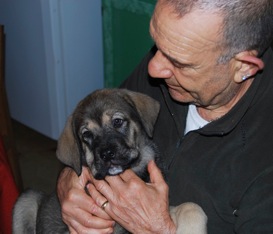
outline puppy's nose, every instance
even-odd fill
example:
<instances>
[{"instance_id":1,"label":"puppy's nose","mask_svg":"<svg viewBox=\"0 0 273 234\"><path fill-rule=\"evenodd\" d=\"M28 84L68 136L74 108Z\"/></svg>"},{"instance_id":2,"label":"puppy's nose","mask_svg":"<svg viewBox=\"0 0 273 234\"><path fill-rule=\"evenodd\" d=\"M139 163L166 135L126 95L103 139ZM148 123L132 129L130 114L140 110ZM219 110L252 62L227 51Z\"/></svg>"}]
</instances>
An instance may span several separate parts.
<instances>
[{"instance_id":1,"label":"puppy's nose","mask_svg":"<svg viewBox=\"0 0 273 234\"><path fill-rule=\"evenodd\" d=\"M106 161L110 161L110 160L114 159L115 155L116 154L112 151L114 150L108 149L103 149L105 150L101 150L100 156L102 160Z\"/></svg>"}]
</instances>

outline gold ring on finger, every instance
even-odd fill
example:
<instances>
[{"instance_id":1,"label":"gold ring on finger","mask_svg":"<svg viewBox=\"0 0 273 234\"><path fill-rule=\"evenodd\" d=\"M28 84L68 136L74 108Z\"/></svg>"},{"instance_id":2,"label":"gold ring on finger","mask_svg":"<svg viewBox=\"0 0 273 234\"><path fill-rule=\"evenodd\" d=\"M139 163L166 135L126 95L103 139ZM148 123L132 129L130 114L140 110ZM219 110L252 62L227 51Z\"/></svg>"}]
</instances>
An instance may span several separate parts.
<instances>
[{"instance_id":1,"label":"gold ring on finger","mask_svg":"<svg viewBox=\"0 0 273 234\"><path fill-rule=\"evenodd\" d=\"M106 207L109 202L106 200L101 206L101 207L104 211Z\"/></svg>"}]
</instances>

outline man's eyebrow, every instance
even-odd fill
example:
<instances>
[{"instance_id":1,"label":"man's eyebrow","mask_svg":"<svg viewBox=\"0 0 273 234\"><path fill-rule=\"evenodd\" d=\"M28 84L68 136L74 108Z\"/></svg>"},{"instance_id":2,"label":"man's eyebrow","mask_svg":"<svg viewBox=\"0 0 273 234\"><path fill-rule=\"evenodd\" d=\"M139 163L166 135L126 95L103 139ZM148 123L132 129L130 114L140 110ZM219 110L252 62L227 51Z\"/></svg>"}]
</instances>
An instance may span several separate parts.
<instances>
[{"instance_id":1,"label":"man's eyebrow","mask_svg":"<svg viewBox=\"0 0 273 234\"><path fill-rule=\"evenodd\" d=\"M161 51L161 52L164 56L165 57L171 62L174 66L182 68L193 67L193 64L187 64L180 62L174 58L165 53L166 52Z\"/></svg>"}]
</instances>

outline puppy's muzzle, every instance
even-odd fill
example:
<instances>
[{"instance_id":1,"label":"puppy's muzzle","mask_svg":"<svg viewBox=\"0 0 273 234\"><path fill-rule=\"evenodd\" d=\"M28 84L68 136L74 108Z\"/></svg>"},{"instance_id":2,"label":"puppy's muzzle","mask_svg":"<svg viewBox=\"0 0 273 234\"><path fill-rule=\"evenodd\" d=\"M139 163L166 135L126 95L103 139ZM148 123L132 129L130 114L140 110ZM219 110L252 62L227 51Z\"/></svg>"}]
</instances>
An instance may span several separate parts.
<instances>
[{"instance_id":1,"label":"puppy's muzzle","mask_svg":"<svg viewBox=\"0 0 273 234\"><path fill-rule=\"evenodd\" d=\"M126 146L118 144L110 144L109 146L105 147L100 147L97 151L97 156L102 160L101 163L102 163L106 166L107 165L117 165L124 166L130 164L131 164L136 160L138 156L138 152L134 149L132 149Z\"/></svg>"},{"instance_id":2,"label":"puppy's muzzle","mask_svg":"<svg viewBox=\"0 0 273 234\"><path fill-rule=\"evenodd\" d=\"M116 155L116 149L110 148L104 148L106 149L101 149L99 155L100 153L100 157L103 161L107 162L115 159Z\"/></svg>"},{"instance_id":3,"label":"puppy's muzzle","mask_svg":"<svg viewBox=\"0 0 273 234\"><path fill-rule=\"evenodd\" d=\"M94 149L94 153L95 159L93 164L96 169L94 175L95 179L103 179L107 175L116 175L121 173L125 170L131 167L136 163L139 158L139 151L136 149L128 146L122 138L118 138L114 140L107 137L105 137L103 141L101 138L98 145L97 143Z\"/></svg>"}]
</instances>

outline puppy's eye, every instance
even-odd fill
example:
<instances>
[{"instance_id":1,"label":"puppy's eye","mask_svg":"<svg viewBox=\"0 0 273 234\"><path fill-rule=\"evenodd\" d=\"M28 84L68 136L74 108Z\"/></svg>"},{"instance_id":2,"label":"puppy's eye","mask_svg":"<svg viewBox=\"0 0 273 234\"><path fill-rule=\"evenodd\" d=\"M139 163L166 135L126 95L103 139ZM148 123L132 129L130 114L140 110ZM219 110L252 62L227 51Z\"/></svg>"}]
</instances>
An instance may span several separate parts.
<instances>
[{"instance_id":1,"label":"puppy's eye","mask_svg":"<svg viewBox=\"0 0 273 234\"><path fill-rule=\"evenodd\" d=\"M115 119L113 119L113 123L112 123L114 128L120 128L122 125L124 121L123 119L117 118Z\"/></svg>"},{"instance_id":2,"label":"puppy's eye","mask_svg":"<svg viewBox=\"0 0 273 234\"><path fill-rule=\"evenodd\" d=\"M93 136L92 132L87 129L83 129L82 134L82 138L84 142L85 140L85 142L90 144Z\"/></svg>"}]
</instances>

